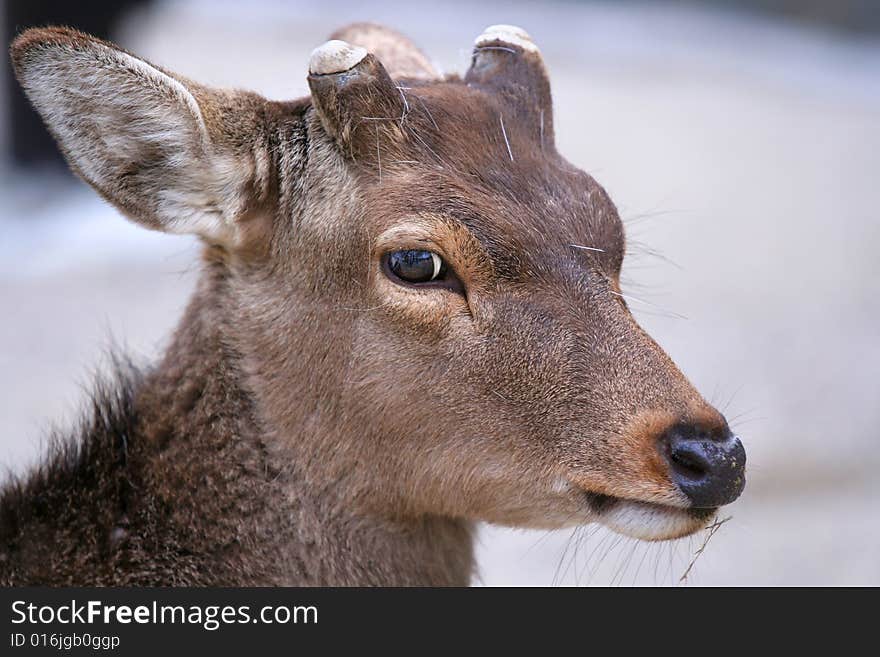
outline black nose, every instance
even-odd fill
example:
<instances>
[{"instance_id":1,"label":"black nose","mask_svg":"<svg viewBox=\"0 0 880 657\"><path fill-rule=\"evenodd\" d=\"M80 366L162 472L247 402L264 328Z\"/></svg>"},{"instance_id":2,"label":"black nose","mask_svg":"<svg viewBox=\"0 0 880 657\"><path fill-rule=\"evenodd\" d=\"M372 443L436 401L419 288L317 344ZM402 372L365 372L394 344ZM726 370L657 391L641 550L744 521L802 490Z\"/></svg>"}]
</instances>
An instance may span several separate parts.
<instances>
[{"instance_id":1,"label":"black nose","mask_svg":"<svg viewBox=\"0 0 880 657\"><path fill-rule=\"evenodd\" d=\"M707 429L687 424L677 424L667 431L661 439L661 447L669 463L672 479L685 494L695 508L710 508L730 503L740 495L745 485L745 451L739 439L726 427Z\"/></svg>"}]
</instances>

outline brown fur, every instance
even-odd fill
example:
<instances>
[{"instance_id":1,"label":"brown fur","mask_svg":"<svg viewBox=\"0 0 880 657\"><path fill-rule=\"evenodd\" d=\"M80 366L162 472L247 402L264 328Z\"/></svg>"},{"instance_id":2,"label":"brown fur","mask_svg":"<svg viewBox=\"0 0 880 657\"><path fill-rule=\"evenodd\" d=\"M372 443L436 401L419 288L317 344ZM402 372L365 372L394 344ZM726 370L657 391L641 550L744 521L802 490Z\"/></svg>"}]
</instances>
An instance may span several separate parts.
<instances>
[{"instance_id":1,"label":"brown fur","mask_svg":"<svg viewBox=\"0 0 880 657\"><path fill-rule=\"evenodd\" d=\"M423 55L395 33L372 25L343 35L354 42L360 32L375 51L345 75L310 76L312 98L290 103L270 102L248 93L213 91L138 63L111 46L67 29L30 30L11 47L17 74L80 175L135 220L153 228L201 234L206 243L202 282L163 360L96 405L96 417L78 439L0 497L0 582L7 584L467 584L473 569L471 525L479 520L529 527L557 527L603 519L596 494L681 510L675 525L652 539L694 531L705 524L705 514L683 515L687 502L673 484L653 441L672 422L724 423L634 320L617 292L625 238L616 210L601 186L556 154L549 86L539 54L479 48L466 78L436 79ZM441 255L464 283L464 292L399 286L380 271L383 252L424 247ZM122 150L95 136L122 129L105 106L109 89L139 105L148 122L171 116L170 140L183 146L184 159L152 133L123 135ZM40 89L96 63L110 82L94 75L67 101ZM391 76L414 78L401 89Z\"/></svg>"}]
</instances>

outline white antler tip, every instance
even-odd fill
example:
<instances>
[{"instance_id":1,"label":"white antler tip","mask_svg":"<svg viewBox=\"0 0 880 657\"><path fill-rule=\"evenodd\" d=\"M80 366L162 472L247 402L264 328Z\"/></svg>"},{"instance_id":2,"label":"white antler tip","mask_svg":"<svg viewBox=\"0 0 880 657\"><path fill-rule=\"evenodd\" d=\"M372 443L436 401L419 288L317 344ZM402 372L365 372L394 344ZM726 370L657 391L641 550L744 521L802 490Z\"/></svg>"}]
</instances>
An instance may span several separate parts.
<instances>
[{"instance_id":1,"label":"white antler tip","mask_svg":"<svg viewBox=\"0 0 880 657\"><path fill-rule=\"evenodd\" d=\"M311 54L309 62L309 73L315 75L325 75L341 73L351 69L362 61L368 53L364 48L339 40L331 40L316 48Z\"/></svg>"},{"instance_id":2,"label":"white antler tip","mask_svg":"<svg viewBox=\"0 0 880 657\"><path fill-rule=\"evenodd\" d=\"M520 27L511 25L500 24L487 27L483 32L475 41L475 47L479 47L487 45L492 42L498 41L520 47L523 50L529 52L537 52L538 48L526 31Z\"/></svg>"}]
</instances>

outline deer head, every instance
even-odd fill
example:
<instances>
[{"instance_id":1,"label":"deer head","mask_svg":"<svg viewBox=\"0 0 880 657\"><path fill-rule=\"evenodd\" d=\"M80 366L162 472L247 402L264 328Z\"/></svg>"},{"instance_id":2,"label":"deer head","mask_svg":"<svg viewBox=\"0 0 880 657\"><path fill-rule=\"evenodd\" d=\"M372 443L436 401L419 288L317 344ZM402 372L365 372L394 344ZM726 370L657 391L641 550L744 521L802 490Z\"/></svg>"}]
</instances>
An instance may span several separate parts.
<instances>
[{"instance_id":1,"label":"deer head","mask_svg":"<svg viewBox=\"0 0 880 657\"><path fill-rule=\"evenodd\" d=\"M409 40L385 28L357 24L313 52L309 73L310 98L276 103L251 93L206 88L77 31L50 28L25 31L11 46L17 76L77 173L125 215L150 229L199 235L206 245L206 285L223 340L241 373L241 385L252 394L274 449L284 449L311 486L361 512L400 519L432 515L548 529L597 521L632 537L663 540L703 528L717 506L732 502L743 490L745 453L721 414L707 403L634 319L619 288L625 232L612 201L594 179L570 164L555 150L550 81L538 48L522 29L495 25L477 38L470 67L463 78L439 76Z\"/></svg>"}]
</instances>

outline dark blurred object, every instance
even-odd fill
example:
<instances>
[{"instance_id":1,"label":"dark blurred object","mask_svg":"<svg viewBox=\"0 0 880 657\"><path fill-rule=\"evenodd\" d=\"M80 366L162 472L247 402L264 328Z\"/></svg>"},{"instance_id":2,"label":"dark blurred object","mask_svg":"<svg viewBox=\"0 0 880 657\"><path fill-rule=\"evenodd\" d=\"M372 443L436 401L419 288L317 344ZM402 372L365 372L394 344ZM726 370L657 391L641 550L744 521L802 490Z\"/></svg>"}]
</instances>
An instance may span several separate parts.
<instances>
[{"instance_id":1,"label":"dark blurred object","mask_svg":"<svg viewBox=\"0 0 880 657\"><path fill-rule=\"evenodd\" d=\"M120 14L145 0L7 0L3 2L4 12L5 45L8 45L15 36L27 27L50 25L63 25L73 27L105 39L109 37L112 26ZM38 115L31 107L14 78L9 59L5 57L8 109L7 115L7 129L12 159L15 164L31 166L60 165L64 162L52 138L47 131Z\"/></svg>"},{"instance_id":2,"label":"dark blurred object","mask_svg":"<svg viewBox=\"0 0 880 657\"><path fill-rule=\"evenodd\" d=\"M691 4L707 6L718 6L735 10L743 10L780 16L804 23L822 27L828 27L865 34L880 35L880 0L691 0Z\"/></svg>"}]
</instances>

